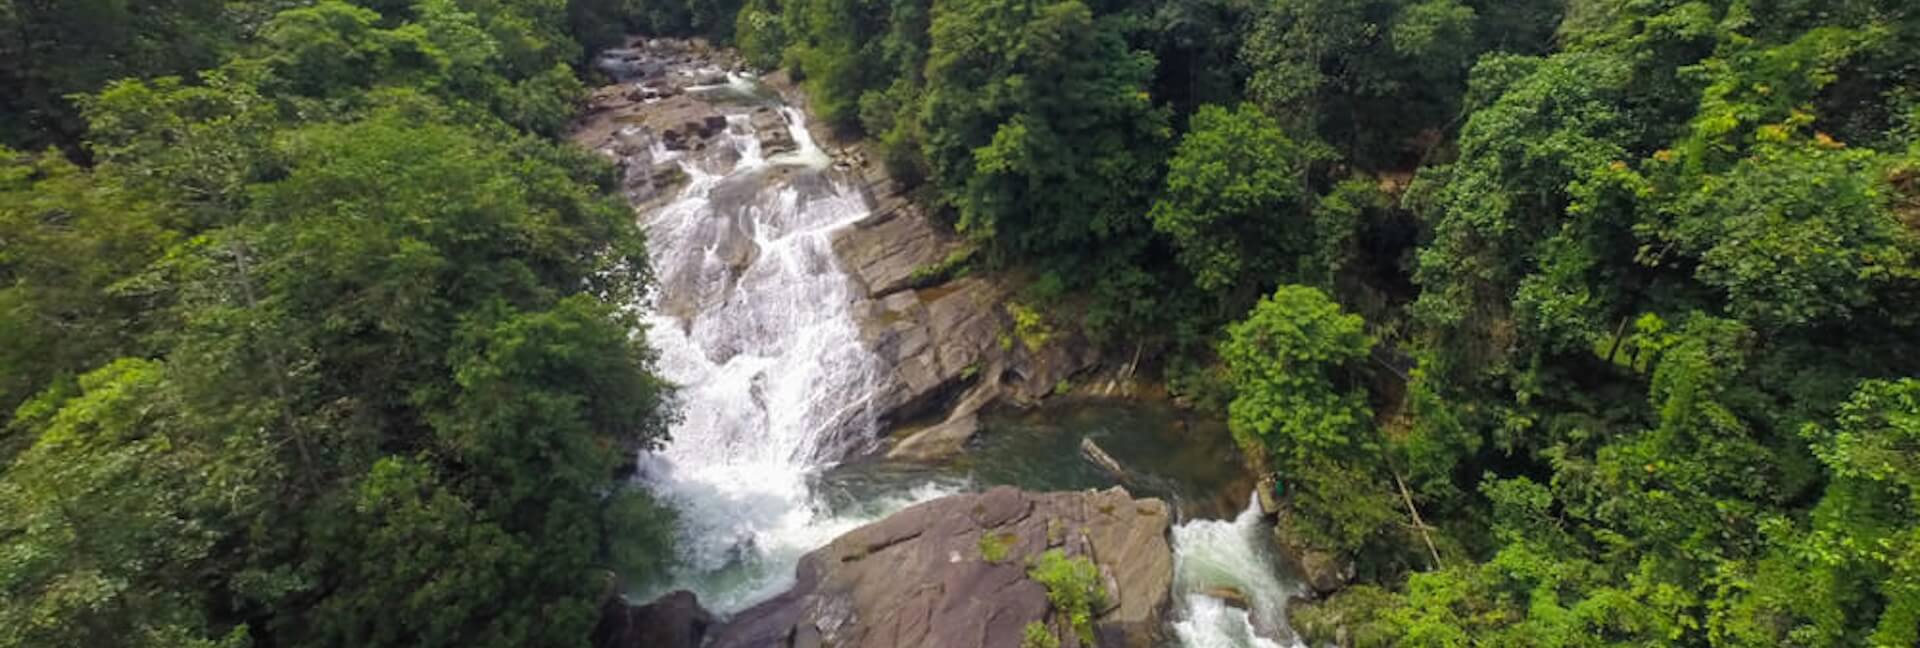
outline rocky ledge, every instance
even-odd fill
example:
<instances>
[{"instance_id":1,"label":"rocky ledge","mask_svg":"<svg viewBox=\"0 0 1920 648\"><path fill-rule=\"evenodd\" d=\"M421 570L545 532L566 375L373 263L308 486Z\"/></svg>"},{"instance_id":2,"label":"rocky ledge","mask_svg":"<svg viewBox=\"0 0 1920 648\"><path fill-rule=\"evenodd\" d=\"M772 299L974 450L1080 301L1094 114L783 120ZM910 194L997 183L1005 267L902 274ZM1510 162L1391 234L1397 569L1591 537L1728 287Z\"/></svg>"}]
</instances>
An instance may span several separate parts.
<instances>
[{"instance_id":1,"label":"rocky ledge","mask_svg":"<svg viewBox=\"0 0 1920 648\"><path fill-rule=\"evenodd\" d=\"M1081 393L1124 394L1132 366L1118 366L1096 381L1102 355L1070 322L1060 322L1045 343L1030 347L1018 336L1008 307L1014 292L1003 276L933 272L964 251L966 244L932 220L912 197L912 189L895 181L862 141L846 139L814 120L811 135L831 154L836 180L858 186L870 209L867 217L833 234L832 248L856 288L857 302L850 305L863 339L885 369L872 402L881 430L890 434L889 458L935 462L960 454L978 429L978 411L997 402L1026 406L1058 393L1064 386ZM583 146L607 154L619 166L627 199L642 210L669 196L688 178L680 166L684 161L718 174L737 162L732 146L708 146L727 133L750 128L766 155L795 149L786 114L775 108L774 95L804 110L808 99L782 72L765 75L760 84L742 83L744 71L734 54L696 40L632 39L626 47L602 53L597 64L618 82L595 92L570 136ZM720 237L715 249L739 273L758 252L739 237ZM663 273L660 281L712 281L712 277ZM657 307L670 314L681 314L688 305L666 298ZM672 286L662 294L697 294L700 286ZM737 224L715 223L716 231Z\"/></svg>"},{"instance_id":2,"label":"rocky ledge","mask_svg":"<svg viewBox=\"0 0 1920 648\"><path fill-rule=\"evenodd\" d=\"M1089 559L1098 567L1107 597L1092 621L1099 646L1144 648L1156 644L1170 600L1173 560L1168 542L1169 508L1159 499L1134 499L1123 489L1062 493L1030 493L1003 486L984 493L952 496L920 504L844 535L800 560L792 590L743 612L711 633L709 648L783 647L892 648L896 647L1017 648L1028 623L1043 622L1070 648L1081 644L1065 619L1049 603L1046 589L1028 576L1028 560L1052 548Z\"/></svg>"},{"instance_id":3,"label":"rocky ledge","mask_svg":"<svg viewBox=\"0 0 1920 648\"><path fill-rule=\"evenodd\" d=\"M845 141L816 122L813 138L832 145L837 168L861 187L872 211L868 217L834 234L833 249L866 298L853 306L864 339L892 374L875 398L884 428L895 432L889 458L935 462L960 453L977 428L977 411L997 402L1026 407L1056 393L1063 383L1076 388L1091 382L1103 358L1097 347L1073 326L1063 326L1040 348L1028 348L1015 334L1014 320L1006 308L1014 294L1005 278L977 273L950 279L932 271L964 251L967 244L934 222L912 196L912 189L895 181L861 141ZM794 105L804 105L805 99L778 74L768 79ZM1111 395L1122 387L1110 377L1099 382L1099 393ZM1131 367L1121 367L1117 374L1131 376Z\"/></svg>"},{"instance_id":4,"label":"rocky ledge","mask_svg":"<svg viewBox=\"0 0 1920 648\"><path fill-rule=\"evenodd\" d=\"M732 167L738 161L731 147L709 147L710 142L732 129L731 116L744 116L753 127L765 156L796 150L784 116L771 105L771 96L754 96L734 81L746 70L735 54L697 39L632 38L624 47L602 51L594 65L616 82L593 91L567 137L589 149L603 152L613 160L621 172L624 194L638 208L656 199L669 195L686 179L678 164L654 159L655 144L665 151L680 153L716 174Z\"/></svg>"},{"instance_id":5,"label":"rocky ledge","mask_svg":"<svg viewBox=\"0 0 1920 648\"><path fill-rule=\"evenodd\" d=\"M684 590L670 593L644 605L634 605L610 591L602 607L600 619L591 637L591 645L597 648L699 648L703 638L715 622L715 617L702 607L693 593Z\"/></svg>"},{"instance_id":6,"label":"rocky ledge","mask_svg":"<svg viewBox=\"0 0 1920 648\"><path fill-rule=\"evenodd\" d=\"M1037 349L1019 343L1007 305L1013 292L1002 278L977 274L955 278L928 273L962 249L965 244L929 218L906 187L895 181L862 141L843 138L819 121L810 121L811 135L829 152L837 179L858 186L870 207L870 216L833 234L832 248L861 295L852 307L864 339L887 370L874 401L882 430L894 433L889 455L899 460L938 461L960 453L977 428L977 411L993 403L1031 404L1055 393L1062 384L1085 388L1102 358L1095 346L1068 325ZM619 83L596 90L569 136L581 145L605 153L618 164L627 198L639 209L671 195L687 179L677 162L654 159L657 148L718 173L735 164L730 146L708 146L737 125L752 127L764 155L794 150L786 116L772 105L773 94L804 111L808 99L782 72L765 75L757 89L736 82L745 71L735 54L697 40L637 38L598 57L597 65ZM733 245L716 251L742 267L752 258L755 250ZM1118 384L1105 380L1098 391L1113 394ZM670 314L681 305L666 301L659 306Z\"/></svg>"}]
</instances>

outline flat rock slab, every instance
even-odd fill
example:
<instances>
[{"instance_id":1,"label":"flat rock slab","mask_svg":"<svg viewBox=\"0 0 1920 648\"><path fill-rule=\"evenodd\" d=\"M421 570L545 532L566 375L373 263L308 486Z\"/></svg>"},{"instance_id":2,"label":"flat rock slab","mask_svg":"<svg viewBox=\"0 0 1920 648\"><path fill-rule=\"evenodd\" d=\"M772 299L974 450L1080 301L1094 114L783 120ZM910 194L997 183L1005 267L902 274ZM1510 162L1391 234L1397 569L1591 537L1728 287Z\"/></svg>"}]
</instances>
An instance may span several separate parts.
<instances>
[{"instance_id":1,"label":"flat rock slab","mask_svg":"<svg viewBox=\"0 0 1920 648\"><path fill-rule=\"evenodd\" d=\"M1051 548L1091 559L1099 568L1107 584L1109 604L1094 621L1103 646L1148 647L1159 638L1174 572L1168 540L1169 508L1158 499L1134 499L1123 489L1035 494L1004 486L983 493L952 496L920 504L846 534L800 560L794 589L741 613L716 631L711 648L830 646L842 648L1018 648L1026 624L1039 622L1062 627L1041 585L1027 577L1028 560ZM1004 546L1004 556L983 556L984 545ZM1078 640L1068 631L1063 645L1076 646Z\"/></svg>"}]
</instances>

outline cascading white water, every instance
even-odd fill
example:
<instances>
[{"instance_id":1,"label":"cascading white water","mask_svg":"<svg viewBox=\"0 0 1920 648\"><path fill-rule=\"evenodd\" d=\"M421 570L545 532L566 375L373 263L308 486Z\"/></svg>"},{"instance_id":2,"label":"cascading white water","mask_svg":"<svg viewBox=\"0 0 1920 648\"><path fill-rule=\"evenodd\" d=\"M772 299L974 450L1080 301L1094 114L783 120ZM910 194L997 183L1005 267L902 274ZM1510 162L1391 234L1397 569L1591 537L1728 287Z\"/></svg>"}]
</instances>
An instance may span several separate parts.
<instances>
[{"instance_id":1,"label":"cascading white water","mask_svg":"<svg viewBox=\"0 0 1920 648\"><path fill-rule=\"evenodd\" d=\"M683 154L655 145L653 160L679 163L689 181L668 204L641 216L661 292L647 313L650 341L660 353L661 373L680 387L681 421L667 449L641 459L641 476L679 509L681 562L671 587L693 589L709 608L733 612L786 588L797 557L886 512L939 494L932 486L921 487L858 511L831 511L809 491L809 477L873 436L874 416L868 404L881 374L878 359L862 344L850 310L857 296L831 250L829 234L866 216L867 208L857 189L837 181L826 170L828 158L809 137L800 110L781 108L797 150L767 157L747 115L729 115L727 129L700 154Z\"/></svg>"},{"instance_id":2,"label":"cascading white water","mask_svg":"<svg viewBox=\"0 0 1920 648\"><path fill-rule=\"evenodd\" d=\"M1279 648L1283 645L1305 647L1292 638L1286 625L1285 605L1298 591L1282 580L1271 546L1271 528L1255 499L1233 520L1191 520L1175 526L1172 533L1176 575L1175 592L1179 608L1174 632L1185 648ZM1216 594L1228 589L1245 597L1248 609L1243 610L1230 606ZM1272 637L1284 637L1292 643L1284 644Z\"/></svg>"},{"instance_id":3,"label":"cascading white water","mask_svg":"<svg viewBox=\"0 0 1920 648\"><path fill-rule=\"evenodd\" d=\"M629 150L629 187L636 200L652 201L656 187L671 184L654 173L653 164L677 165L687 178L682 188L641 215L660 286L654 301L643 308L664 375L678 385L682 418L667 449L640 458L640 476L680 512L679 565L664 589L692 589L707 607L723 614L739 611L790 586L796 559L847 531L912 503L969 488L969 479L903 475L832 506L817 489L820 473L873 438L875 422L870 401L886 371L861 341L851 308L859 296L831 250L830 234L868 215L858 189L835 179L826 154L811 140L800 110L779 108L795 150L766 155L753 117L730 113L724 131L679 152L656 142L650 149ZM1287 637L1284 606L1294 590L1280 578L1259 511L1251 506L1232 521L1190 520L1173 528L1176 569L1174 635L1187 648L1243 647L1278 648ZM602 67L621 79L664 74L712 77L719 68L684 69L661 58L631 58L632 50L606 56ZM744 76L730 74L725 82L683 88L757 101L769 96ZM1217 596L1223 586L1245 596L1249 609L1241 611ZM615 141L641 132L630 126Z\"/></svg>"}]
</instances>

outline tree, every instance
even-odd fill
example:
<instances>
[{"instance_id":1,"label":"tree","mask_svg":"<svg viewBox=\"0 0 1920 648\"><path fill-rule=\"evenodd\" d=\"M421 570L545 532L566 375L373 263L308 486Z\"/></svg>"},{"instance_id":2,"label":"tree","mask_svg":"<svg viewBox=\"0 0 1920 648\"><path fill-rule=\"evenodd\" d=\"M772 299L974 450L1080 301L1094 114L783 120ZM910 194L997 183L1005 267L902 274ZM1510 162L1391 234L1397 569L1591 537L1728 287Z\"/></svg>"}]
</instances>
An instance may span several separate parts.
<instances>
[{"instance_id":1,"label":"tree","mask_svg":"<svg viewBox=\"0 0 1920 648\"><path fill-rule=\"evenodd\" d=\"M1769 330L1847 316L1870 303L1888 283L1920 277L1910 255L1916 239L1888 212L1878 180L1886 176L1875 153L1804 144L1761 147L1723 176L1699 178L1696 190L1683 196L1673 208L1671 227L1660 231L1677 249L1699 259L1695 277L1706 285L1725 292L1727 302L1735 315Z\"/></svg>"},{"instance_id":2,"label":"tree","mask_svg":"<svg viewBox=\"0 0 1920 648\"><path fill-rule=\"evenodd\" d=\"M1158 62L1153 92L1172 106L1176 115L1190 115L1206 104L1229 105L1244 95L1241 88L1250 71L1239 61L1239 49L1260 4L1243 0L1183 0L1157 3L1142 11L1143 38L1153 45L1152 50Z\"/></svg>"},{"instance_id":3,"label":"tree","mask_svg":"<svg viewBox=\"0 0 1920 648\"><path fill-rule=\"evenodd\" d=\"M776 0L747 0L736 18L735 33L739 50L747 63L763 69L772 69L780 65L784 50L788 47L792 36L784 19L781 4Z\"/></svg>"},{"instance_id":4,"label":"tree","mask_svg":"<svg viewBox=\"0 0 1920 648\"><path fill-rule=\"evenodd\" d=\"M7 244L0 251L0 336L9 342L0 346L0 366L9 367L0 378L0 411L9 413L36 392L53 384L60 377L82 373L136 348L141 334L149 329L152 298L120 285L160 256L175 235L172 209L95 179L54 152L32 157L0 148L0 240ZM0 444L0 463L13 454L3 448L18 444L15 439Z\"/></svg>"},{"instance_id":5,"label":"tree","mask_svg":"<svg viewBox=\"0 0 1920 648\"><path fill-rule=\"evenodd\" d=\"M596 620L596 585L566 546L591 535L579 529L556 527L538 535L513 532L461 496L426 464L387 456L373 466L344 501L332 502L324 515L314 516L310 533L318 553L312 559L333 589L299 616L288 618L280 633L301 642L322 645L510 646L567 644L582 641ZM552 557L543 550L550 546L561 551Z\"/></svg>"},{"instance_id":6,"label":"tree","mask_svg":"<svg viewBox=\"0 0 1920 648\"><path fill-rule=\"evenodd\" d=\"M167 388L165 364L124 358L81 376L74 391L53 390L25 408L29 415L17 423L35 442L0 475L0 555L7 555L0 576L0 646L21 647L56 645L237 647L247 645L246 627L222 627L211 613L215 593L192 586L203 574L231 566L217 546L260 503L257 480L228 480L265 466L244 466L238 459L252 455L243 439L222 450L191 443L192 432L178 428L179 399Z\"/></svg>"},{"instance_id":7,"label":"tree","mask_svg":"<svg viewBox=\"0 0 1920 648\"><path fill-rule=\"evenodd\" d=\"M1129 50L1116 24L1096 18L1088 7L1075 0L953 0L935 6L924 109L924 152L942 202L958 211L958 229L1003 253L1044 258L1078 256L1138 229L1141 188L1149 185L1157 158L1155 147L1165 138L1164 112L1154 107L1144 90L1154 64L1148 55Z\"/></svg>"},{"instance_id":8,"label":"tree","mask_svg":"<svg viewBox=\"0 0 1920 648\"><path fill-rule=\"evenodd\" d=\"M1372 432L1371 411L1355 379L1354 364L1368 356L1373 344L1360 317L1345 313L1323 293L1311 287L1288 285L1261 299L1244 320L1229 325L1219 350L1234 396L1228 407L1228 426L1245 451L1262 455L1288 484L1296 505L1296 525L1323 548L1351 551L1358 549L1398 516L1388 482L1380 478L1386 450Z\"/></svg>"},{"instance_id":9,"label":"tree","mask_svg":"<svg viewBox=\"0 0 1920 648\"><path fill-rule=\"evenodd\" d=\"M1459 137L1459 160L1423 171L1413 191L1432 226L1432 241L1420 251L1415 278L1422 290L1411 311L1431 333L1448 338L1433 345L1445 353L1431 372L1456 372L1446 379L1464 387L1480 376L1500 377L1540 346L1580 346L1598 330L1605 330L1609 310L1622 308L1623 297L1593 293L1597 257L1617 248L1615 233L1630 229L1631 222L1608 221L1613 212L1574 209L1570 189L1628 156L1624 144L1634 142L1634 128L1620 112L1619 93L1629 74L1622 61L1601 55L1563 54L1546 59L1489 56L1475 68L1475 95L1495 98L1473 111ZM1552 303L1540 296L1555 289L1522 286L1542 265L1551 269L1539 275L1568 278L1567 295L1554 294ZM1547 329L1519 339L1513 321L1518 316ZM1535 304L1538 310L1513 312ZM1516 304L1515 293L1527 300Z\"/></svg>"},{"instance_id":10,"label":"tree","mask_svg":"<svg viewBox=\"0 0 1920 648\"><path fill-rule=\"evenodd\" d=\"M0 564L0 645L578 645L594 625L609 566L638 581L668 563L668 515L644 494L622 493L612 478L634 452L661 444L671 421L670 387L655 376L643 329L625 308L645 299L650 279L641 238L609 167L591 153L531 136L568 119L580 85L564 62L576 56L558 1L427 0L365 7L330 1L254 17L262 43L193 78L123 79L80 101L99 166L84 170L51 155L0 154L0 330L9 371L0 388L12 417L0 447Z\"/></svg>"},{"instance_id":11,"label":"tree","mask_svg":"<svg viewBox=\"0 0 1920 648\"><path fill-rule=\"evenodd\" d=\"M1354 161L1372 168L1394 168L1423 130L1443 127L1457 109L1464 74L1485 46L1474 41L1476 9L1455 0L1281 0L1259 14L1241 49L1241 60L1252 72L1247 85L1249 98L1286 119L1293 132L1324 139L1354 153Z\"/></svg>"},{"instance_id":12,"label":"tree","mask_svg":"<svg viewBox=\"0 0 1920 648\"><path fill-rule=\"evenodd\" d=\"M1810 424L1801 432L1832 477L1823 496L1813 511L1813 530L1787 553L1797 558L1793 566L1819 575L1819 597L1799 597L1795 589L1785 588L1761 594L1806 625L1785 636L1790 639L1901 646L1920 641L1920 525L1914 522L1914 511L1920 507L1920 379L1865 381L1842 406L1831 424Z\"/></svg>"},{"instance_id":13,"label":"tree","mask_svg":"<svg viewBox=\"0 0 1920 648\"><path fill-rule=\"evenodd\" d=\"M1346 314L1320 291L1306 286L1283 286L1257 304L1245 319L1227 327L1228 338L1218 349L1237 393L1229 409L1231 427L1244 444L1265 449L1277 457L1290 458L1322 452L1336 453L1366 444L1362 436L1370 416L1363 393L1350 382L1349 364L1367 356L1373 343L1359 317Z\"/></svg>"},{"instance_id":14,"label":"tree","mask_svg":"<svg viewBox=\"0 0 1920 648\"><path fill-rule=\"evenodd\" d=\"M78 158L85 125L70 99L73 95L92 92L108 82L122 78L181 74L217 64L243 34L233 5L246 5L218 0L164 0L141 2L122 0L11 0L0 4L0 72L0 84L10 89L0 100L0 144L30 150L58 145Z\"/></svg>"},{"instance_id":15,"label":"tree","mask_svg":"<svg viewBox=\"0 0 1920 648\"><path fill-rule=\"evenodd\" d=\"M854 131L859 124L859 104L863 93L887 86L881 76L885 73L882 35L887 26L888 4L873 0L787 0L783 24L791 26L791 42L783 54L796 75L803 78L815 117L844 130Z\"/></svg>"},{"instance_id":16,"label":"tree","mask_svg":"<svg viewBox=\"0 0 1920 648\"><path fill-rule=\"evenodd\" d=\"M1169 164L1163 197L1155 202L1149 215L1156 231L1171 238L1183 265L1194 275L1194 284L1204 291L1223 295L1236 287L1257 287L1255 278L1270 279L1295 274L1296 264L1309 254L1315 237L1304 203L1307 192L1301 181L1309 155L1283 133L1277 122L1247 103L1232 111L1216 106L1203 106L1194 116L1189 131L1181 140Z\"/></svg>"}]
</instances>

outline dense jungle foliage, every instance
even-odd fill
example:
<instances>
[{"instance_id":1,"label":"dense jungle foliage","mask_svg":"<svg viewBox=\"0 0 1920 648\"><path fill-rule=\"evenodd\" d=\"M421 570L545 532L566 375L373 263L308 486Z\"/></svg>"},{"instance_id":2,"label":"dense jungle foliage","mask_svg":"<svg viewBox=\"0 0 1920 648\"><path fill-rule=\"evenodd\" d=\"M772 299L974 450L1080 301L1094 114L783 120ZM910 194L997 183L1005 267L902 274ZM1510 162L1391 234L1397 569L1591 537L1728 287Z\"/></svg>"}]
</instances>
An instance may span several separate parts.
<instances>
[{"instance_id":1,"label":"dense jungle foliage","mask_svg":"<svg viewBox=\"0 0 1920 648\"><path fill-rule=\"evenodd\" d=\"M825 120L878 141L897 176L913 179L992 266L1033 278L1023 298L1053 330L1080 330L1118 349L1162 348L1168 377L1185 396L1226 413L1240 442L1288 485L1291 527L1314 546L1352 558L1362 581L1295 620L1312 637L1343 624L1355 645L1920 645L1920 4L1896 0L749 0L730 34L756 63L785 66L802 79Z\"/></svg>"},{"instance_id":2,"label":"dense jungle foliage","mask_svg":"<svg viewBox=\"0 0 1920 648\"><path fill-rule=\"evenodd\" d=\"M636 449L661 443L673 413L629 306L649 289L644 244L606 162L557 140L585 86L575 71L586 54L563 1L439 0L368 2L9 0L0 3L0 127L10 148L0 152L0 408L9 413L0 446L0 646L583 646L614 577L644 577L665 558L670 517L643 492L617 488L616 474Z\"/></svg>"},{"instance_id":3,"label":"dense jungle foliage","mask_svg":"<svg viewBox=\"0 0 1920 648\"><path fill-rule=\"evenodd\" d=\"M1039 329L1080 332L1126 353L1146 344L1180 394L1225 415L1253 458L1287 483L1290 526L1311 544L1354 561L1359 582L1293 619L1302 632L1368 645L1920 646L1920 6L1905 0L497 0L237 1L0 0L0 135L8 145L0 186L0 404L15 412L0 439L0 645L544 645L582 642L605 568L644 574L664 515L641 494L608 490L619 454L663 439L667 395L622 310L647 284L641 244L599 165L549 139L569 118L583 50L630 30L713 36L801 79L821 120L877 143L887 165L978 246L977 264L1029 282L1012 310Z\"/></svg>"}]
</instances>

